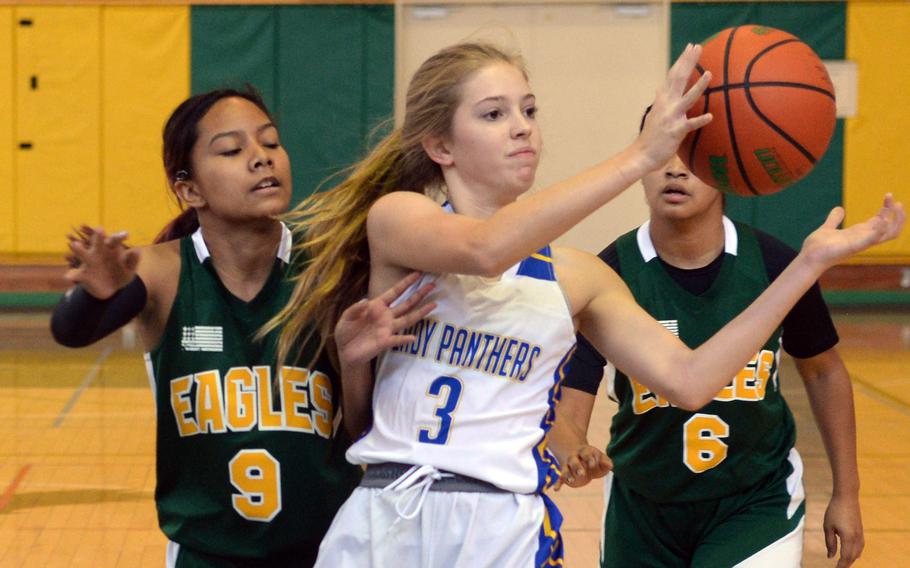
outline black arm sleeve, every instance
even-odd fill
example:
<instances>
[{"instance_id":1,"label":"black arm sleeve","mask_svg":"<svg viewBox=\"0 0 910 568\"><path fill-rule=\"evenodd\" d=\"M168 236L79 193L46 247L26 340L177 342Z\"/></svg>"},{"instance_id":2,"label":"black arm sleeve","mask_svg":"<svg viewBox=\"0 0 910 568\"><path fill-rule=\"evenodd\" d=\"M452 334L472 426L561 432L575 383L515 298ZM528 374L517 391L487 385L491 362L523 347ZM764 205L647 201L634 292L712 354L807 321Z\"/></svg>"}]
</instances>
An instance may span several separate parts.
<instances>
[{"instance_id":1,"label":"black arm sleeve","mask_svg":"<svg viewBox=\"0 0 910 568\"><path fill-rule=\"evenodd\" d=\"M576 333L577 342L576 349L566 369L563 385L595 395L603 378L604 368L607 362L599 352L581 333ZM598 255L601 259L618 273L620 272L618 255L614 241Z\"/></svg>"},{"instance_id":2,"label":"black arm sleeve","mask_svg":"<svg viewBox=\"0 0 910 568\"><path fill-rule=\"evenodd\" d=\"M566 368L563 386L583 391L595 396L603 376L606 361L599 352L581 333L576 333L577 346Z\"/></svg>"},{"instance_id":3,"label":"black arm sleeve","mask_svg":"<svg viewBox=\"0 0 910 568\"><path fill-rule=\"evenodd\" d=\"M817 281L800 299L783 320L782 342L784 350L790 355L797 358L808 358L820 354L836 345L840 340ZM773 282L796 256L796 252L777 239L756 229L756 234L764 260L769 280Z\"/></svg>"},{"instance_id":4,"label":"black arm sleeve","mask_svg":"<svg viewBox=\"0 0 910 568\"><path fill-rule=\"evenodd\" d=\"M72 288L63 296L55 308L51 318L51 333L57 342L68 347L83 347L91 344L106 336L127 323L142 311L147 301L147 291L141 279L137 275L132 281L106 300L100 300L94 297L79 285Z\"/></svg>"}]
</instances>

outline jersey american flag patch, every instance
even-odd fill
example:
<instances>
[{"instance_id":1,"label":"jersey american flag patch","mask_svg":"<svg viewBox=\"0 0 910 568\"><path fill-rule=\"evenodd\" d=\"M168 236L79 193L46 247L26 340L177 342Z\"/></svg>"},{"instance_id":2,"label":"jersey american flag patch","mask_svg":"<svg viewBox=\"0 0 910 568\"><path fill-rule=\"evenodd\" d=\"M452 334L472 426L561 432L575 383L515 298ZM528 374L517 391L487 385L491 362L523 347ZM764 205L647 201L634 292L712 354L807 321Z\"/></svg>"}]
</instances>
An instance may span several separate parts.
<instances>
[{"instance_id":1,"label":"jersey american flag patch","mask_svg":"<svg viewBox=\"0 0 910 568\"><path fill-rule=\"evenodd\" d=\"M678 320L658 320L661 325L662 325L669 331L678 337L679 335L679 329Z\"/></svg>"},{"instance_id":2,"label":"jersey american flag patch","mask_svg":"<svg viewBox=\"0 0 910 568\"><path fill-rule=\"evenodd\" d=\"M183 351L223 352L223 330L221 326L184 326L182 329L181 346Z\"/></svg>"}]
</instances>

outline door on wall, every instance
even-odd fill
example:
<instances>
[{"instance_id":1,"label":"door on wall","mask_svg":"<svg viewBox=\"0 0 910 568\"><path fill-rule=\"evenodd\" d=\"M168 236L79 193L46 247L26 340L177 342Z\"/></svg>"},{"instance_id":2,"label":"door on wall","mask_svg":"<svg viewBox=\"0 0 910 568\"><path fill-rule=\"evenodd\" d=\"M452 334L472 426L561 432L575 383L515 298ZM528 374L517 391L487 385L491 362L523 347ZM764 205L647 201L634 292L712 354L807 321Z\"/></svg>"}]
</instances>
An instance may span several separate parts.
<instances>
[{"instance_id":1,"label":"door on wall","mask_svg":"<svg viewBox=\"0 0 910 568\"><path fill-rule=\"evenodd\" d=\"M72 226L82 223L98 223L100 192L99 164L100 160L100 7L26 7L14 9L14 60L13 91L15 103L13 143L15 170L15 245L17 253L58 253L63 247L63 235Z\"/></svg>"}]
</instances>

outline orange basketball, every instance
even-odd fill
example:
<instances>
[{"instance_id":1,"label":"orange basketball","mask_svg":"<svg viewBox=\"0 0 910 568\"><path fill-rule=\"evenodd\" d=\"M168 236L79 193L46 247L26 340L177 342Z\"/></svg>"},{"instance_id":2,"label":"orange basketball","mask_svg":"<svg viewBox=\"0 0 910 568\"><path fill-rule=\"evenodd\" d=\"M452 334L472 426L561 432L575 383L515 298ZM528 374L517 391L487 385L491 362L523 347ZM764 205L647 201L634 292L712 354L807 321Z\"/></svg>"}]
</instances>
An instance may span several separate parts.
<instances>
[{"instance_id":1,"label":"orange basketball","mask_svg":"<svg viewBox=\"0 0 910 568\"><path fill-rule=\"evenodd\" d=\"M680 157L701 180L721 190L745 196L770 194L778 191L807 175L826 151L835 127L835 98L833 85L825 67L813 50L793 35L777 29L755 25L744 25L723 30L707 40L690 85L706 70L711 70L712 78L705 92L689 112L690 117L710 111L713 117L712 123L686 136L679 150Z\"/></svg>"}]
</instances>

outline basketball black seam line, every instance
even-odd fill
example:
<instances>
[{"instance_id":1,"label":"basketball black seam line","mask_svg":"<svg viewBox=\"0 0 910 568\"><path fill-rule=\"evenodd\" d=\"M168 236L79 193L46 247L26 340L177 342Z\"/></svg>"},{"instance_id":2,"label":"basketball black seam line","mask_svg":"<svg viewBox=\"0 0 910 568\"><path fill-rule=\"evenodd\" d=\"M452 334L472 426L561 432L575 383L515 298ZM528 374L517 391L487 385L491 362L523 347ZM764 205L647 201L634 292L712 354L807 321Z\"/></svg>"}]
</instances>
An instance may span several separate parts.
<instances>
[{"instance_id":1,"label":"basketball black seam line","mask_svg":"<svg viewBox=\"0 0 910 568\"><path fill-rule=\"evenodd\" d=\"M746 172L742 158L740 155L736 139L732 116L729 90L724 90L724 103L729 137L732 151L741 176L750 192L756 195L760 195L753 185ZM729 76L729 55L732 48L732 44L736 33L741 26L737 26L732 29L725 46L723 65L723 84L727 84Z\"/></svg>"},{"instance_id":2,"label":"basketball black seam line","mask_svg":"<svg viewBox=\"0 0 910 568\"><path fill-rule=\"evenodd\" d=\"M834 94L827 90L815 86L802 83L779 81L763 81L761 82L749 83L748 88L754 90L766 87L781 87L812 91L824 95L833 100L836 100ZM724 85L705 89L705 93L709 94L726 90L738 90L746 87L745 83L732 83L734 84Z\"/></svg>"},{"instance_id":3,"label":"basketball black seam line","mask_svg":"<svg viewBox=\"0 0 910 568\"><path fill-rule=\"evenodd\" d=\"M747 66L744 77L743 85L744 93L748 103L759 119L776 132L786 141L802 154L811 164L816 164L817 158L796 140L762 113L755 102L750 92L749 78L753 67L759 59L778 47L798 41L795 39L786 39L765 48L754 57Z\"/></svg>"}]
</instances>

